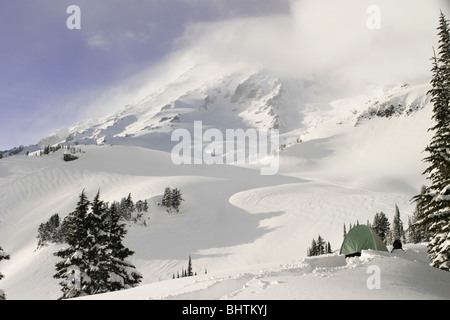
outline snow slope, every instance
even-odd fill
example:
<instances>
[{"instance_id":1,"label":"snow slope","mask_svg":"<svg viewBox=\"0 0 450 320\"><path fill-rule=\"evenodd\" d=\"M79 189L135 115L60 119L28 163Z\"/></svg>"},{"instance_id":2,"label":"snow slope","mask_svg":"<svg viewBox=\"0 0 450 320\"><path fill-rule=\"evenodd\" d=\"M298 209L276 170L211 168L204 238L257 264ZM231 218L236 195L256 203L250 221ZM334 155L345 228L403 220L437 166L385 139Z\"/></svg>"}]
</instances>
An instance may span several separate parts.
<instances>
[{"instance_id":1,"label":"snow slope","mask_svg":"<svg viewBox=\"0 0 450 320\"><path fill-rule=\"evenodd\" d=\"M361 256L347 259L336 254L295 260L284 263L258 265L211 275L200 275L195 277L164 281L120 292L107 293L79 299L99 300L129 299L136 300L151 299L174 300L310 300L423 300L450 299L449 276L440 270L430 269L426 255L426 244L406 245L404 252L396 250L392 253L370 251L363 251Z\"/></svg>"},{"instance_id":2,"label":"snow slope","mask_svg":"<svg viewBox=\"0 0 450 320\"><path fill-rule=\"evenodd\" d=\"M82 190L91 198L100 190L103 201L115 201L131 193L134 200L147 200L150 206L147 226L131 224L124 242L135 253L130 259L143 275L143 283L136 289L88 298L115 299L368 299L450 299L449 273L428 267L425 245L410 245L406 251L393 254L365 252L362 257L347 261L336 254L318 258L305 258L307 248L319 234L338 252L342 240L343 226L373 219L375 213L382 211L392 220L395 204L399 206L404 225L415 206L409 201L425 181L421 174L424 168L422 151L430 139L431 106L425 96L427 85L400 87L382 92L372 102L363 97L324 101L294 98L296 91L281 90L282 81L264 73L225 80L221 77L219 87L201 85L187 91L182 81L117 114L63 131L72 135L71 142L78 141L83 152L77 161L64 162L62 149L47 156L10 157L0 160L0 244L12 259L0 263L0 269L5 276L0 285L10 299L56 299L61 295L58 280L52 278L57 259L52 255L62 245L52 245L36 250L38 226L57 212L63 217L73 210ZM263 176L256 165L174 165L170 159L170 131L201 119L218 129L230 128L273 127L277 120L281 134L280 166L278 174ZM179 214L170 214L158 205L166 186L181 189L184 200ZM389 116L361 117L368 108L390 104L412 112L399 112ZM373 264L380 269L381 289L367 289L368 269ZM186 267L189 254L198 277L172 280L172 276ZM263 114L259 123L249 123L248 114ZM217 92L205 96L205 90Z\"/></svg>"}]
</instances>

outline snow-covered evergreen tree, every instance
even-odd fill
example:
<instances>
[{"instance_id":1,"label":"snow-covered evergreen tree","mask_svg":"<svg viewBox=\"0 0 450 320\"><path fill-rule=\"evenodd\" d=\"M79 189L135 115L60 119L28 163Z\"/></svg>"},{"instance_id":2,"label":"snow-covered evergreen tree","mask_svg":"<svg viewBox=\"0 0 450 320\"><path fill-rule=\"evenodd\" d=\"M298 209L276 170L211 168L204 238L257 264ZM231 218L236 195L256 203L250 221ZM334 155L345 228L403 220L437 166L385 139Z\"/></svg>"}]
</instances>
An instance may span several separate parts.
<instances>
[{"instance_id":1,"label":"snow-covered evergreen tree","mask_svg":"<svg viewBox=\"0 0 450 320\"><path fill-rule=\"evenodd\" d=\"M135 206L133 201L132 198L132 197L130 192L127 198L126 197L126 202L125 202L128 209L132 212L135 210Z\"/></svg>"},{"instance_id":2,"label":"snow-covered evergreen tree","mask_svg":"<svg viewBox=\"0 0 450 320\"><path fill-rule=\"evenodd\" d=\"M411 243L419 243L423 241L420 230L416 227L416 222L418 221L417 217L418 213L416 209L413 215L408 217L408 241Z\"/></svg>"},{"instance_id":3,"label":"snow-covered evergreen tree","mask_svg":"<svg viewBox=\"0 0 450 320\"><path fill-rule=\"evenodd\" d=\"M187 276L192 276L194 275L192 265L192 261L191 256L189 256L188 265L187 272Z\"/></svg>"},{"instance_id":4,"label":"snow-covered evergreen tree","mask_svg":"<svg viewBox=\"0 0 450 320\"><path fill-rule=\"evenodd\" d=\"M327 243L327 248L326 253L331 254L332 252L331 245L329 241Z\"/></svg>"},{"instance_id":5,"label":"snow-covered evergreen tree","mask_svg":"<svg viewBox=\"0 0 450 320\"><path fill-rule=\"evenodd\" d=\"M10 256L6 253L3 250L1 246L0 249L0 261L5 260L9 260L10 258ZM4 291L0 289L0 300L6 300L6 295ZM0 271L0 279L1 281L4 277L4 276Z\"/></svg>"},{"instance_id":6,"label":"snow-covered evergreen tree","mask_svg":"<svg viewBox=\"0 0 450 320\"><path fill-rule=\"evenodd\" d=\"M434 125L429 130L435 132L429 144L424 150L429 154L423 161L430 164L423 174L428 175L427 179L431 181L431 185L426 188L425 192L418 195L413 198L423 211L424 218L416 223L420 225L427 225L431 237L428 246L428 251L431 265L444 270L450 271L450 33L449 22L441 11L438 30L439 41L438 56L434 55L432 59L433 64L432 71L431 88L428 93L431 97L431 101L433 105L433 115Z\"/></svg>"},{"instance_id":7,"label":"snow-covered evergreen tree","mask_svg":"<svg viewBox=\"0 0 450 320\"><path fill-rule=\"evenodd\" d=\"M130 193L125 199L125 197L121 199L120 206L120 211L123 218L128 221L131 221L135 208L135 206Z\"/></svg>"},{"instance_id":8,"label":"snow-covered evergreen tree","mask_svg":"<svg viewBox=\"0 0 450 320\"><path fill-rule=\"evenodd\" d=\"M138 213L147 212L148 212L148 204L147 200L143 201L142 200L138 200L135 205L135 207Z\"/></svg>"},{"instance_id":9,"label":"snow-covered evergreen tree","mask_svg":"<svg viewBox=\"0 0 450 320\"><path fill-rule=\"evenodd\" d=\"M47 242L52 243L60 243L64 241L65 237L65 224L61 222L60 216L56 213L56 214L52 215L48 221L39 225L37 238L38 240L38 249L47 243Z\"/></svg>"},{"instance_id":10,"label":"snow-covered evergreen tree","mask_svg":"<svg viewBox=\"0 0 450 320\"><path fill-rule=\"evenodd\" d=\"M307 256L316 256L325 254L330 253L332 253L331 246L330 242L326 242L322 237L323 236L318 235L318 238L312 240L311 247L307 248Z\"/></svg>"},{"instance_id":11,"label":"snow-covered evergreen tree","mask_svg":"<svg viewBox=\"0 0 450 320\"><path fill-rule=\"evenodd\" d=\"M146 200L144 200L143 204L142 209L144 212L148 212L149 208L148 201Z\"/></svg>"},{"instance_id":12,"label":"snow-covered evergreen tree","mask_svg":"<svg viewBox=\"0 0 450 320\"><path fill-rule=\"evenodd\" d=\"M54 254L63 259L55 265L57 272L53 277L61 279L62 290L63 294L62 299L70 298L119 290L132 287L139 283L142 277L135 269L133 264L123 260L134 253L123 246L122 240L126 233L125 225L120 222L121 214L116 202L109 208L100 198L100 192L98 192L93 201L89 202L83 190L75 211L70 214L67 224L67 232L66 241L69 246Z\"/></svg>"},{"instance_id":13,"label":"snow-covered evergreen tree","mask_svg":"<svg viewBox=\"0 0 450 320\"><path fill-rule=\"evenodd\" d=\"M321 255L325 253L325 242L323 238L319 235L316 243L317 245L317 255Z\"/></svg>"},{"instance_id":14,"label":"snow-covered evergreen tree","mask_svg":"<svg viewBox=\"0 0 450 320\"><path fill-rule=\"evenodd\" d=\"M398 239L403 241L404 239L404 234L403 223L400 217L400 211L398 206L396 203L395 208L395 212L392 224L392 240L396 240Z\"/></svg>"},{"instance_id":15,"label":"snow-covered evergreen tree","mask_svg":"<svg viewBox=\"0 0 450 320\"><path fill-rule=\"evenodd\" d=\"M184 200L182 197L180 190L176 188L172 189L168 187L166 187L162 198L161 205L162 205L168 208L167 212L171 213L173 208L178 214L179 210L179 207Z\"/></svg>"},{"instance_id":16,"label":"snow-covered evergreen tree","mask_svg":"<svg viewBox=\"0 0 450 320\"><path fill-rule=\"evenodd\" d=\"M171 206L172 190L168 187L166 187L163 195L161 204L164 206L169 207Z\"/></svg>"},{"instance_id":17,"label":"snow-covered evergreen tree","mask_svg":"<svg viewBox=\"0 0 450 320\"><path fill-rule=\"evenodd\" d=\"M112 204L108 211L105 223L105 232L107 236L107 242L106 246L108 255L109 256L107 286L108 291L115 291L134 287L141 282L142 276L139 272L137 272L133 264L126 260L130 256L134 254L134 252L124 246L122 241L127 232L125 224L121 222L121 215L117 204Z\"/></svg>"},{"instance_id":18,"label":"snow-covered evergreen tree","mask_svg":"<svg viewBox=\"0 0 450 320\"><path fill-rule=\"evenodd\" d=\"M307 255L310 256L316 256L317 254L317 244L315 240L316 239L313 239L311 245L311 246L308 250Z\"/></svg>"},{"instance_id":19,"label":"snow-covered evergreen tree","mask_svg":"<svg viewBox=\"0 0 450 320\"><path fill-rule=\"evenodd\" d=\"M184 201L184 200L181 195L181 193L179 189L176 188L172 190L171 205L176 211L177 212L179 212L179 206L180 206L182 201Z\"/></svg>"},{"instance_id":20,"label":"snow-covered evergreen tree","mask_svg":"<svg viewBox=\"0 0 450 320\"><path fill-rule=\"evenodd\" d=\"M372 224L372 227L375 231L380 237L383 241L386 241L386 237L390 229L390 223L388 219L384 213L380 212L375 214L374 220Z\"/></svg>"},{"instance_id":21,"label":"snow-covered evergreen tree","mask_svg":"<svg viewBox=\"0 0 450 320\"><path fill-rule=\"evenodd\" d=\"M90 203L83 191L79 197L76 209L67 217L67 229L66 242L69 247L61 249L54 254L62 259L56 265L56 272L54 278L61 279L60 286L61 284L63 294L60 299L64 299L77 297L91 294L91 279L89 275L90 265L88 258L89 240L88 242L89 232L87 224L87 217Z\"/></svg>"},{"instance_id":22,"label":"snow-covered evergreen tree","mask_svg":"<svg viewBox=\"0 0 450 320\"><path fill-rule=\"evenodd\" d=\"M98 192L91 203L91 209L88 213L86 219L86 225L88 229L87 257L89 261L89 266L88 273L91 279L90 294L95 294L108 292L108 285L110 258L110 252L107 247L108 239L108 235L106 231L107 211L107 206L100 198L100 192Z\"/></svg>"},{"instance_id":23,"label":"snow-covered evergreen tree","mask_svg":"<svg viewBox=\"0 0 450 320\"><path fill-rule=\"evenodd\" d=\"M428 242L430 238L428 230L428 225L424 223L418 223L425 218L424 212L422 208L420 207L419 203L416 203L416 207L412 217L409 218L409 224L408 233L410 241L414 243ZM420 193L423 195L426 193L426 186L422 186Z\"/></svg>"}]
</instances>

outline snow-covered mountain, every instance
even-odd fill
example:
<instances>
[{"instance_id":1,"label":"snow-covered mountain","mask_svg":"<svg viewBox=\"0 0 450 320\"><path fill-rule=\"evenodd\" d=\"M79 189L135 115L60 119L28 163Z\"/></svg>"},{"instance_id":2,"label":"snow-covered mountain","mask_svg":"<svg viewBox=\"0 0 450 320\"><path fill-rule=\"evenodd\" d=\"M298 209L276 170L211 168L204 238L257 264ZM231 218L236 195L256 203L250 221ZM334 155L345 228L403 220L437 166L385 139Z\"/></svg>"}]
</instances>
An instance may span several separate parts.
<instances>
[{"instance_id":1,"label":"snow-covered mountain","mask_svg":"<svg viewBox=\"0 0 450 320\"><path fill-rule=\"evenodd\" d=\"M167 143L167 134L180 127L187 128L191 127L193 122L200 120L206 125L220 129L229 128L244 128L253 127L270 129L279 127L278 120L283 90L283 85L279 78L267 72L261 72L254 74L234 74L203 81L193 81L188 71L174 81L169 83L162 89L153 93L138 103L97 121L88 121L60 131L51 136L40 141L39 146L64 142L90 144L130 144L159 149L161 148L169 150ZM165 143L158 142L158 137L164 136Z\"/></svg>"},{"instance_id":2,"label":"snow-covered mountain","mask_svg":"<svg viewBox=\"0 0 450 320\"><path fill-rule=\"evenodd\" d=\"M12 259L0 263L0 269L5 276L0 285L10 299L57 299L60 295L59 280L52 278L57 258L52 255L61 245L52 244L37 250L37 227L56 213L63 217L73 210L82 189L91 199L100 189L103 200L114 201L131 193L134 199L148 200L147 226L130 224L125 244L136 253L130 259L143 275L143 284L137 289L92 298L119 299L169 298L190 299L224 299L396 298L397 290L403 290L403 298L450 298L450 275L427 266L424 245L409 246L406 251L394 254L365 253L362 257L347 261L338 255L344 226L373 219L375 213L383 211L391 220L397 203L405 226L415 207L410 200L425 181L423 174L422 151L430 139L431 105L427 96L428 84L403 85L390 88L376 88L358 96L343 97L328 91L319 82L301 79L285 79L265 70L257 72L243 72L200 78L186 72L140 101L101 119L87 121L59 131L39 142L40 147L59 144L79 145L78 161L64 162L62 149L50 154L8 157L0 160L0 244ZM173 131L182 128L192 132L193 121L202 121L204 128L227 129L277 129L280 133L280 147L278 151L279 169L276 175L263 176L256 164L173 164L170 153L176 142L170 140ZM178 214L170 214L158 205L167 186L180 189L185 199ZM305 259L307 248L319 234L330 242L335 254L326 257ZM369 291L365 281L369 264L381 269L381 289ZM173 275L186 266L190 254L198 278L171 279ZM394 270L404 266L406 271L399 278ZM301 288L315 289L307 297Z\"/></svg>"},{"instance_id":3,"label":"snow-covered mountain","mask_svg":"<svg viewBox=\"0 0 450 320\"><path fill-rule=\"evenodd\" d=\"M390 88L373 88L357 96L343 97L326 86L317 79L305 79L281 78L268 70L235 72L230 74L200 77L193 67L135 104L126 106L121 110L103 118L85 121L68 128L62 129L38 142L37 146L41 148L50 145L94 144L99 145L130 145L170 152L177 142L171 141L171 133L180 127L193 133L193 125L195 121L201 121L205 128L214 128L223 132L227 129L241 129L246 130L250 128L265 130L277 129L282 137L280 143L283 147L304 140L304 136L313 128L327 121L342 121L356 114L355 125L366 119L378 117L408 116L423 108L429 102L426 94L429 84L406 85ZM18 151L23 154L27 151L35 151L37 147L31 146Z\"/></svg>"},{"instance_id":4,"label":"snow-covered mountain","mask_svg":"<svg viewBox=\"0 0 450 320\"><path fill-rule=\"evenodd\" d=\"M345 112L350 107L357 108L362 106L340 105L333 107L325 92L320 87L318 83L301 79L283 79L268 71L264 70L256 73L245 72L216 77L202 81L193 81L189 71L136 104L127 106L123 109L104 118L82 122L70 128L62 129L51 136L43 139L37 144L41 147L58 143L106 144L135 144L155 148L154 136L181 127L188 127L194 120L202 120L205 124L219 129L226 128L249 128L278 129L283 133L301 129L305 130L317 123ZM396 96L410 96L412 90L408 87L383 96L388 99L382 103L401 103L394 101ZM403 101L407 104L418 104L419 108L424 106L425 101ZM423 92L416 92L416 99L423 98ZM382 102L374 101L374 107Z\"/></svg>"}]
</instances>

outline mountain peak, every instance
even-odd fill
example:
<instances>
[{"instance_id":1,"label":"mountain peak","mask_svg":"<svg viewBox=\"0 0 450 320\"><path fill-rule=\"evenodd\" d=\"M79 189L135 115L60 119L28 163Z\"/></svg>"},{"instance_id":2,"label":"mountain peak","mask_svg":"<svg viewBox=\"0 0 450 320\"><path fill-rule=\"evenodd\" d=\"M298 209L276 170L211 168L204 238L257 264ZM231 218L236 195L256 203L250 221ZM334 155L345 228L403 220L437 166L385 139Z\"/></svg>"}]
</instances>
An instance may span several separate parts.
<instances>
[{"instance_id":1,"label":"mountain peak","mask_svg":"<svg viewBox=\"0 0 450 320\"><path fill-rule=\"evenodd\" d=\"M180 127L191 131L195 121L202 121L204 126L220 130L253 128L266 130L275 129L293 141L302 133L329 119L347 117L350 111L357 116L356 123L374 117L403 114L409 114L422 108L428 101L426 95L428 84L404 85L380 91L377 95L365 96L364 104L360 97L343 98L327 94L329 100L324 99L324 91L328 90L313 79L285 79L266 69L255 71L242 70L235 73L211 75L204 78L199 76L195 68L191 68L165 85L149 93L146 98L133 105L128 105L120 110L100 119L86 121L56 132L38 143L39 147L58 144L107 144L132 145L165 151L172 150L171 133Z\"/></svg>"}]
</instances>

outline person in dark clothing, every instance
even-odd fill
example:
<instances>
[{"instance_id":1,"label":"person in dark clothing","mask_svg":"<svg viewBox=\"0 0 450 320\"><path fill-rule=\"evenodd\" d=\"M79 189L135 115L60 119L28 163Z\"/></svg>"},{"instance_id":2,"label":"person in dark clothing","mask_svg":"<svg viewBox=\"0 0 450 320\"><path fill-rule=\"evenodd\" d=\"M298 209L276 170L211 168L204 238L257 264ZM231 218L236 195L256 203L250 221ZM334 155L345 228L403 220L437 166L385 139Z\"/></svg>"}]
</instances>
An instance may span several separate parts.
<instances>
[{"instance_id":1,"label":"person in dark clothing","mask_svg":"<svg viewBox=\"0 0 450 320\"><path fill-rule=\"evenodd\" d=\"M404 251L402 247L402 243L401 243L400 239L396 239L393 243L393 248L391 252L391 253L395 250L399 249Z\"/></svg>"}]
</instances>

